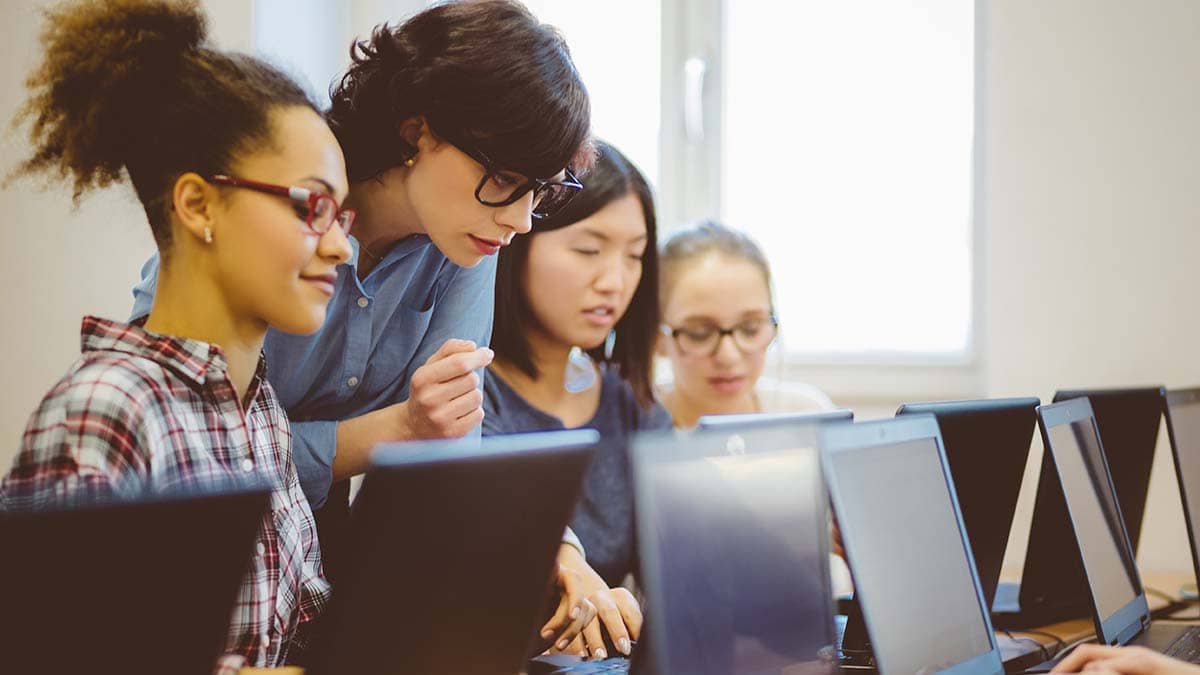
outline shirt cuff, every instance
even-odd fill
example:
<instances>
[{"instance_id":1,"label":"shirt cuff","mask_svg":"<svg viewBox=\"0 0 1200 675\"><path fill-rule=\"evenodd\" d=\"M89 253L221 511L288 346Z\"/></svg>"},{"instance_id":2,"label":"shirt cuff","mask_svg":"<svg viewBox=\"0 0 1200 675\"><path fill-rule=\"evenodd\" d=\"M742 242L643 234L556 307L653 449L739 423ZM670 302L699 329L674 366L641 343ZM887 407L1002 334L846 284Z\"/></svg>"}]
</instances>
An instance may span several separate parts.
<instances>
[{"instance_id":1,"label":"shirt cuff","mask_svg":"<svg viewBox=\"0 0 1200 675\"><path fill-rule=\"evenodd\" d=\"M575 547L586 562L586 553L582 544L576 534L572 531L570 527L566 527L561 543Z\"/></svg>"}]
</instances>

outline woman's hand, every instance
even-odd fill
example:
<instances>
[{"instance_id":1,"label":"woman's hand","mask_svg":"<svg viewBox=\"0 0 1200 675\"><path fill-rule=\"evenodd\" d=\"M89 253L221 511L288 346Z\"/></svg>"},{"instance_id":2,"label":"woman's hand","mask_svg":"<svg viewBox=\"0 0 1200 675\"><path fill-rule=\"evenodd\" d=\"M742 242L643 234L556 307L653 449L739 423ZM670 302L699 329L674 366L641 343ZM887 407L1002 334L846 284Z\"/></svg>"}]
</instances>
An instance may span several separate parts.
<instances>
[{"instance_id":1,"label":"woman's hand","mask_svg":"<svg viewBox=\"0 0 1200 675\"><path fill-rule=\"evenodd\" d=\"M1120 675L1200 675L1200 666L1184 663L1143 647L1115 647L1093 644L1085 644L1080 646L1052 669L1052 673L1076 673L1081 672Z\"/></svg>"},{"instance_id":2,"label":"woman's hand","mask_svg":"<svg viewBox=\"0 0 1200 675\"><path fill-rule=\"evenodd\" d=\"M555 613L542 628L540 634L544 640L552 640L551 650L587 656L582 646L576 645L585 627L593 621L596 615L596 608L587 598L587 586L575 565L562 562L570 556L568 549L578 555L578 551L571 545L562 544L556 564L557 572L556 582L560 590L560 601Z\"/></svg>"},{"instance_id":3,"label":"woman's hand","mask_svg":"<svg viewBox=\"0 0 1200 675\"><path fill-rule=\"evenodd\" d=\"M565 635L557 638L553 648L557 651L600 659L612 656L605 647L604 634L607 633L613 646L621 653L628 656L632 649L632 640L636 640L640 634L643 618L639 605L631 593L625 588L609 588L602 578L588 565L579 551L572 546L563 545L558 560L561 584L572 593L578 594L593 607L594 615L584 626L582 633L567 641ZM563 603L568 602L568 593L564 592Z\"/></svg>"},{"instance_id":4,"label":"woman's hand","mask_svg":"<svg viewBox=\"0 0 1200 675\"><path fill-rule=\"evenodd\" d=\"M490 364L495 354L488 348L478 348L470 341L452 339L447 341L411 376L409 400L396 405L402 431L398 435L405 439L429 439L461 437L481 423L484 415L478 375L474 372Z\"/></svg>"}]
</instances>

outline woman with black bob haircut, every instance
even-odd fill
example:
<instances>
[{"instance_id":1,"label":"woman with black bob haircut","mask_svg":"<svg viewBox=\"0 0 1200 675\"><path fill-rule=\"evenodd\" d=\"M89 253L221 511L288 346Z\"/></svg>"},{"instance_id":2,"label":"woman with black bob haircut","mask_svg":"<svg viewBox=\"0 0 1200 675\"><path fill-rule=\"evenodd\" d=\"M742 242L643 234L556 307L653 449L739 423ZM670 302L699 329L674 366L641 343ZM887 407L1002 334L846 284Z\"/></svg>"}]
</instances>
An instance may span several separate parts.
<instances>
[{"instance_id":1,"label":"woman with black bob haircut","mask_svg":"<svg viewBox=\"0 0 1200 675\"><path fill-rule=\"evenodd\" d=\"M271 379L293 423L295 459L304 491L316 512L327 576L336 585L343 563L350 477L365 472L371 447L384 442L476 436L483 418L480 378L493 353L485 346L491 334L496 254L540 219L562 207L582 186L574 177L587 169L593 154L589 138L590 108L586 91L561 36L513 0L466 0L431 6L399 24L383 24L351 47L352 64L333 88L327 118L345 154L350 187L346 203L357 212L351 259L339 267L325 328L311 337L269 331L265 343ZM563 603L546 632L573 636L595 616L587 597L610 592L588 567L573 535L567 534L558 557ZM135 293L134 317L147 313L151 307L158 270L157 259L147 264Z\"/></svg>"},{"instance_id":2,"label":"woman with black bob haircut","mask_svg":"<svg viewBox=\"0 0 1200 675\"><path fill-rule=\"evenodd\" d=\"M534 235L520 239L499 257L492 347L497 354L484 379L484 435L492 435L580 427L594 427L607 439L620 439L639 430L672 428L671 415L653 399L652 360L658 325L656 223L653 199L647 181L629 161L613 147L601 142L595 168L586 176L588 187L556 215L538 222ZM598 455L586 475L582 498L571 524L587 551L589 564L613 587L637 570L630 466L620 443L611 443ZM620 588L596 605L602 622L617 648L628 655L629 639L638 637L642 617L631 595ZM591 625L583 633L588 655L606 657L599 626ZM577 654L580 646L560 643L555 646Z\"/></svg>"}]
</instances>

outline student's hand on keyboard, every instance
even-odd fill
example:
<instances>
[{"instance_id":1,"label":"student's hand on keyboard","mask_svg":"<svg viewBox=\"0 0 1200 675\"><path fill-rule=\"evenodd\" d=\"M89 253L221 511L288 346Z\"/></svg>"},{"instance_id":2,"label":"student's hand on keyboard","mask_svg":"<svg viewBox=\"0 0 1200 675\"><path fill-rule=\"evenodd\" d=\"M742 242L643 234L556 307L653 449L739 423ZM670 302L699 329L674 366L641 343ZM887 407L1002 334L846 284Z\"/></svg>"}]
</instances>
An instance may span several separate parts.
<instances>
[{"instance_id":1,"label":"student's hand on keyboard","mask_svg":"<svg viewBox=\"0 0 1200 675\"><path fill-rule=\"evenodd\" d=\"M561 593L560 602L553 616L541 629L541 637L546 640L552 640L551 651L563 652L586 656L582 645L575 645L580 641L583 628L593 621L596 615L596 608L587 598L590 587L584 581L584 570L593 574L589 566L582 562L582 556L574 546L565 544L560 547L557 563L557 576L556 581Z\"/></svg>"},{"instance_id":2,"label":"student's hand on keyboard","mask_svg":"<svg viewBox=\"0 0 1200 675\"><path fill-rule=\"evenodd\" d=\"M1075 650L1052 669L1051 673L1088 673L1120 675L1200 675L1200 666L1188 664L1142 647L1115 647L1091 644L1079 645Z\"/></svg>"},{"instance_id":3,"label":"student's hand on keyboard","mask_svg":"<svg viewBox=\"0 0 1200 675\"><path fill-rule=\"evenodd\" d=\"M581 636L563 648L561 639L555 643L555 650L600 659L618 655L609 653L604 640L605 632L609 636L611 645L621 654L628 656L631 651L631 641L637 640L640 634L643 619L640 607L631 593L625 588L609 588L602 578L590 567L574 547L564 546L560 549L559 562L560 570L565 570L572 577L571 581L596 610L595 618L586 624Z\"/></svg>"}]
</instances>

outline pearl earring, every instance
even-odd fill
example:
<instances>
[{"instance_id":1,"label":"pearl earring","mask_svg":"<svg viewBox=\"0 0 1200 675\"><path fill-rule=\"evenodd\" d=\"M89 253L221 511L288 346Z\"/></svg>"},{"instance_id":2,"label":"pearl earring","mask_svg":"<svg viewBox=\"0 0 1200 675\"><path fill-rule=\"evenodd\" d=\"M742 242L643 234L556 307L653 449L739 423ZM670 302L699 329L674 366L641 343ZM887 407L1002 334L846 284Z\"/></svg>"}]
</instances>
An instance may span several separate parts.
<instances>
[{"instance_id":1,"label":"pearl earring","mask_svg":"<svg viewBox=\"0 0 1200 675\"><path fill-rule=\"evenodd\" d=\"M213 240L211 228L205 226L204 231L204 240L206 244L211 244Z\"/></svg>"},{"instance_id":2,"label":"pearl earring","mask_svg":"<svg viewBox=\"0 0 1200 675\"><path fill-rule=\"evenodd\" d=\"M415 165L415 157L410 157L404 161L404 165L411 168L411 167Z\"/></svg>"}]
</instances>

